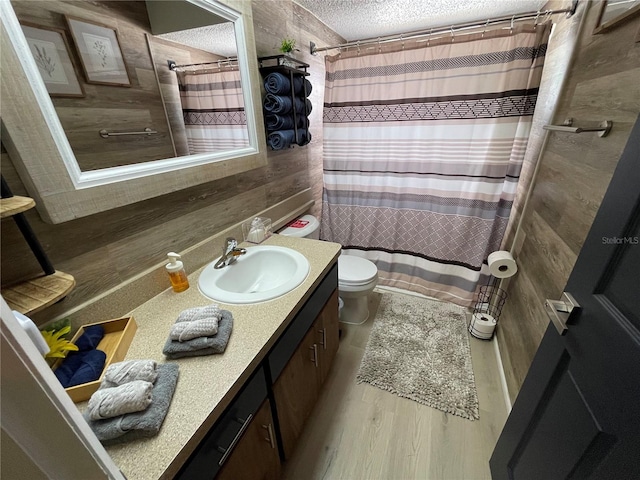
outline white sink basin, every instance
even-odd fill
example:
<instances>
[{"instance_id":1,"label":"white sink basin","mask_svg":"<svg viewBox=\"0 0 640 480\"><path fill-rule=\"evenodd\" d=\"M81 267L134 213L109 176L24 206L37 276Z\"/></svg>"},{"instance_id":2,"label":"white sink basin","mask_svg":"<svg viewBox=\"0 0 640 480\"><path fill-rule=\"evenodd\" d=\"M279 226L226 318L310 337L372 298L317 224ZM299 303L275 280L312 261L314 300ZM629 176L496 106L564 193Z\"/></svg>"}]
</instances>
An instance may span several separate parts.
<instances>
[{"instance_id":1,"label":"white sink basin","mask_svg":"<svg viewBox=\"0 0 640 480\"><path fill-rule=\"evenodd\" d=\"M276 246L255 246L246 248L247 253L238 257L235 263L216 270L214 265L218 259L207 266L202 272L198 281L198 287L202 294L215 301L232 304L245 304L262 302L274 299L289 292L301 284L306 278L309 272L309 262L303 255L296 251L288 248Z\"/></svg>"}]
</instances>

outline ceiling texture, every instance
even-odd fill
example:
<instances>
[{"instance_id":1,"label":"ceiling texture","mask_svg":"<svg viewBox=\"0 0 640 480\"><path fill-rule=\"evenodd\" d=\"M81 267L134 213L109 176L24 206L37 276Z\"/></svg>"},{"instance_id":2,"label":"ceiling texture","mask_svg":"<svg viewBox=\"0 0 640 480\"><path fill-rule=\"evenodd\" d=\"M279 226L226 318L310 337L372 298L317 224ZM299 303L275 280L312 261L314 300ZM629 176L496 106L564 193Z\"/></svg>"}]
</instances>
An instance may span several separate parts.
<instances>
[{"instance_id":1,"label":"ceiling texture","mask_svg":"<svg viewBox=\"0 0 640 480\"><path fill-rule=\"evenodd\" d=\"M308 10L334 31L349 41L402 33L429 28L476 21L481 22L491 18L540 10L547 0L293 0Z\"/></svg>"}]
</instances>

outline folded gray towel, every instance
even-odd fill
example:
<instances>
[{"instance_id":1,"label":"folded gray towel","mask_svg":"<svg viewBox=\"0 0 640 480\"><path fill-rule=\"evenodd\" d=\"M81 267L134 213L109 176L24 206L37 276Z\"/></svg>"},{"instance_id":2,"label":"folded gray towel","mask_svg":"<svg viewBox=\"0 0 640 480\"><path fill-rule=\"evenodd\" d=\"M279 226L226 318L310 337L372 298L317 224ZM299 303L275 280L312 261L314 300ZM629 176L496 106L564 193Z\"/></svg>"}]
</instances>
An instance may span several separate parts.
<instances>
[{"instance_id":1,"label":"folded gray towel","mask_svg":"<svg viewBox=\"0 0 640 480\"><path fill-rule=\"evenodd\" d=\"M130 440L154 436L158 433L166 416L175 391L179 373L179 368L177 364L170 363L158 365L157 370L157 379L152 392L152 403L146 410L103 420L91 420L87 410L83 416L98 438L104 445L108 445L125 442Z\"/></svg>"},{"instance_id":2,"label":"folded gray towel","mask_svg":"<svg viewBox=\"0 0 640 480\"><path fill-rule=\"evenodd\" d=\"M152 396L153 384L147 381L140 380L136 380L116 387L106 388L100 387L91 397L88 403L88 407L89 417L93 420L97 420L109 418L144 410L152 403Z\"/></svg>"},{"instance_id":3,"label":"folded gray towel","mask_svg":"<svg viewBox=\"0 0 640 480\"><path fill-rule=\"evenodd\" d=\"M218 333L212 337L201 337L183 342L173 341L168 338L163 349L163 354L169 359L175 359L183 357L204 355L219 354L224 352L230 337L233 326L233 317L230 311L225 310L221 310L221 317L218 324Z\"/></svg>"},{"instance_id":4,"label":"folded gray towel","mask_svg":"<svg viewBox=\"0 0 640 480\"><path fill-rule=\"evenodd\" d=\"M212 304L207 306L199 307L195 307L185 310L181 312L176 321L176 323L183 322L188 322L205 319L214 318L218 321L220 319L221 311L217 304Z\"/></svg>"},{"instance_id":5,"label":"folded gray towel","mask_svg":"<svg viewBox=\"0 0 640 480\"><path fill-rule=\"evenodd\" d=\"M211 318L195 320L194 321L176 322L172 327L170 333L170 339L182 342L196 338L216 335L218 330L218 317L211 317Z\"/></svg>"},{"instance_id":6,"label":"folded gray towel","mask_svg":"<svg viewBox=\"0 0 640 480\"><path fill-rule=\"evenodd\" d=\"M131 360L112 364L106 369L103 381L106 387L111 387L124 384L136 380L141 380L153 383L156 381L157 374L156 369L157 365L155 361L151 360Z\"/></svg>"}]
</instances>

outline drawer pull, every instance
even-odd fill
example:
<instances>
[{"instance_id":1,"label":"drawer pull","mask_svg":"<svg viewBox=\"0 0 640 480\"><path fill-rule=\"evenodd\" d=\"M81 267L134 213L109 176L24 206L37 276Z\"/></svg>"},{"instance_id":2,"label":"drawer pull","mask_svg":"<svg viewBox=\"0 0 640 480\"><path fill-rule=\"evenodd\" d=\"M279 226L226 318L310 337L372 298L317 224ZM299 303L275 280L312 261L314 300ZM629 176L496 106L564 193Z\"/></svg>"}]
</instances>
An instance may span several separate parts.
<instances>
[{"instance_id":1,"label":"drawer pull","mask_svg":"<svg viewBox=\"0 0 640 480\"><path fill-rule=\"evenodd\" d=\"M325 351L327 347L326 342L326 329L324 328L317 331L322 334L322 340L320 343L323 347L323 348Z\"/></svg>"},{"instance_id":2,"label":"drawer pull","mask_svg":"<svg viewBox=\"0 0 640 480\"><path fill-rule=\"evenodd\" d=\"M222 457L218 463L219 466L222 466L232 452L235 446L249 425L254 415L249 414L246 420L242 424L242 426L236 435L227 449L218 446L217 448L219 451L224 453ZM236 420L241 421L241 418Z\"/></svg>"},{"instance_id":3,"label":"drawer pull","mask_svg":"<svg viewBox=\"0 0 640 480\"><path fill-rule=\"evenodd\" d=\"M311 351L312 349L313 355L311 359L317 369L318 365L318 355L317 344L314 343L312 347L309 347Z\"/></svg>"},{"instance_id":4,"label":"drawer pull","mask_svg":"<svg viewBox=\"0 0 640 480\"><path fill-rule=\"evenodd\" d=\"M275 441L274 437L273 428L271 424L267 424L269 425L262 425L262 428L266 429L268 433L268 437L264 439L270 444L270 445L272 449L275 449Z\"/></svg>"}]
</instances>

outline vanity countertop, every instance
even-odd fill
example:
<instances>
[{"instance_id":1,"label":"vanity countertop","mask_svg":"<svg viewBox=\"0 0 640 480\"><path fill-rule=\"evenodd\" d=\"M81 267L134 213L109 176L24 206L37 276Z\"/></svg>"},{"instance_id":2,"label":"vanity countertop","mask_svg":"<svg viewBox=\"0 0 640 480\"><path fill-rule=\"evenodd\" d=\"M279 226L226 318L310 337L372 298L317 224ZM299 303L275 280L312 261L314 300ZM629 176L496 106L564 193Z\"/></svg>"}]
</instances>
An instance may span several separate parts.
<instances>
[{"instance_id":1,"label":"vanity countertop","mask_svg":"<svg viewBox=\"0 0 640 480\"><path fill-rule=\"evenodd\" d=\"M168 413L158 436L107 447L107 451L129 480L168 478L173 477L261 361L319 283L340 254L340 244L273 235L262 245L276 245L296 249L310 261L310 273L301 285L282 297L266 302L249 305L220 304L221 308L231 311L234 317L234 326L225 354L176 359L180 367L179 381ZM125 359L153 359L160 363L168 362L161 353L171 326L181 311L190 307L206 305L212 303L199 292L197 284L202 267L189 275L190 288L182 293L174 293L170 288L132 311L138 329Z\"/></svg>"}]
</instances>

